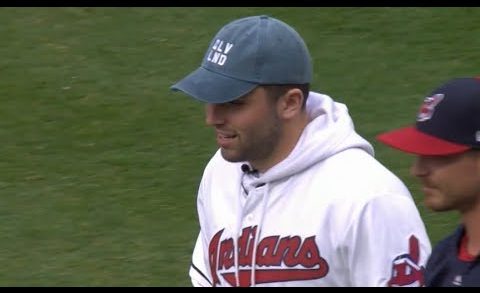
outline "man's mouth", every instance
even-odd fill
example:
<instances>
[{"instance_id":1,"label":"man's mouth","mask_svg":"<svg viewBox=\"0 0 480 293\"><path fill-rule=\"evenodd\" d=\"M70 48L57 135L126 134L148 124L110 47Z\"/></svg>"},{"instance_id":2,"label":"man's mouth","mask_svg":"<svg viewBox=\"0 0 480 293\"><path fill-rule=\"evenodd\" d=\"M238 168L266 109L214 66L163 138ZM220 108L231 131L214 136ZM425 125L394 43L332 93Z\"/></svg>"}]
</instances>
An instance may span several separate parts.
<instances>
[{"instance_id":1,"label":"man's mouth","mask_svg":"<svg viewBox=\"0 0 480 293\"><path fill-rule=\"evenodd\" d=\"M217 132L217 143L220 147L224 148L228 148L232 143L233 141L237 136L236 134L220 133Z\"/></svg>"}]
</instances>

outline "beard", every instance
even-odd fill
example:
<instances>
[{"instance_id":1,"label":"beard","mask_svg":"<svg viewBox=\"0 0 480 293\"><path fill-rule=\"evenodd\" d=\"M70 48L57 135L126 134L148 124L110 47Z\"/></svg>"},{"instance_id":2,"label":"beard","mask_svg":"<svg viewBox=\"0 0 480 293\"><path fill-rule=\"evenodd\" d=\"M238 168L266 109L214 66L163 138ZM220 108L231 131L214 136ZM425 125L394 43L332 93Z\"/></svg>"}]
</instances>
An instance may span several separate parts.
<instances>
[{"instance_id":1,"label":"beard","mask_svg":"<svg viewBox=\"0 0 480 293\"><path fill-rule=\"evenodd\" d=\"M274 112L267 121L262 121L262 124L257 127L253 127L243 132L237 137L238 141L238 146L234 149L221 149L222 158L230 162L240 162L247 161L251 162L268 160L272 155L276 149L281 137L283 127L280 120Z\"/></svg>"}]
</instances>

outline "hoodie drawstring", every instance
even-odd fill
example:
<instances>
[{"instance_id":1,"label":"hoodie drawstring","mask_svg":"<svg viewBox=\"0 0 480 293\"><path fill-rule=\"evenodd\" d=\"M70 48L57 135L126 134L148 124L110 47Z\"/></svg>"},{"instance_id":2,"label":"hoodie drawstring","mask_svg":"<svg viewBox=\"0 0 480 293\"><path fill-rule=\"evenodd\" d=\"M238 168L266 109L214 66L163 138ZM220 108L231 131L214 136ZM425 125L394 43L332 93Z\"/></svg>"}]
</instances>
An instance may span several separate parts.
<instances>
[{"instance_id":1,"label":"hoodie drawstring","mask_svg":"<svg viewBox=\"0 0 480 293\"><path fill-rule=\"evenodd\" d=\"M241 195L237 197L237 209L236 215L237 215L235 231L234 232L234 259L235 273L235 277L236 287L240 287L239 264L239 251L238 240L241 235L241 231L243 216L244 218L243 211L242 197L244 193L247 194L248 192L244 186L243 180L246 173L242 172L240 183L240 192L238 193Z\"/></svg>"},{"instance_id":2,"label":"hoodie drawstring","mask_svg":"<svg viewBox=\"0 0 480 293\"><path fill-rule=\"evenodd\" d=\"M255 288L256 284L256 263L257 249L259 242L263 225L267 208L269 196L269 191L270 185L267 183L265 186L263 194L262 207L260 218L255 237L252 259L251 268L251 277L250 286Z\"/></svg>"}]
</instances>

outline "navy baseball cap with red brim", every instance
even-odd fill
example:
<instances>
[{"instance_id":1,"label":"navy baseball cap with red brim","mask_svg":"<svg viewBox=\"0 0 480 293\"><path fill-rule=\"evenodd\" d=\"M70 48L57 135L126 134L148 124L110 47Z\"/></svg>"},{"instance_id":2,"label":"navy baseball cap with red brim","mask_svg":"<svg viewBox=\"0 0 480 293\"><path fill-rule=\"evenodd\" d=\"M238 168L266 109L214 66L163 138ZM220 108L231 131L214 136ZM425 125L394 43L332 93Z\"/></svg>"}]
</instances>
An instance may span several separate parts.
<instances>
[{"instance_id":1,"label":"navy baseball cap with red brim","mask_svg":"<svg viewBox=\"0 0 480 293\"><path fill-rule=\"evenodd\" d=\"M422 155L450 155L464 152L470 149L471 147L465 145L453 143L422 132L418 130L413 126L411 127L405 127L381 134L377 136L377 140L389 146L411 154Z\"/></svg>"},{"instance_id":2,"label":"navy baseball cap with red brim","mask_svg":"<svg viewBox=\"0 0 480 293\"><path fill-rule=\"evenodd\" d=\"M412 154L430 156L442 156L462 153L471 149L480 149L480 78L466 77L468 78L458 78L450 80L433 91L424 100L418 112L416 122L413 126L400 128L380 134L376 137L378 141L396 149Z\"/></svg>"}]
</instances>

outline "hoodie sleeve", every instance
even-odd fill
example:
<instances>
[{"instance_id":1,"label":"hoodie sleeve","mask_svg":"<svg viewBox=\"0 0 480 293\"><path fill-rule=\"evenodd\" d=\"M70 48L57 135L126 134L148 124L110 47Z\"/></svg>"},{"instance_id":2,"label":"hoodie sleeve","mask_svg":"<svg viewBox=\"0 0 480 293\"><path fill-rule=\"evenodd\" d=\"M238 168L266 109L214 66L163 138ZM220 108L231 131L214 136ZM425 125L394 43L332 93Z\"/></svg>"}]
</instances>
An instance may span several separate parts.
<instances>
[{"instance_id":1,"label":"hoodie sleeve","mask_svg":"<svg viewBox=\"0 0 480 293\"><path fill-rule=\"evenodd\" d=\"M411 197L403 194L390 194L378 196L369 201L352 221L352 225L346 235L349 245L348 265L351 269L350 278L354 286L374 287L383 286L401 287L418 286L424 286L424 271L427 260L431 252L431 245L424 226L414 202Z\"/></svg>"},{"instance_id":2,"label":"hoodie sleeve","mask_svg":"<svg viewBox=\"0 0 480 293\"><path fill-rule=\"evenodd\" d=\"M205 231L206 227L204 227L205 223L205 213L204 204L206 188L206 183L210 179L211 161L204 171L199 187L197 197L197 210L200 229L195 245L192 256L192 261L189 272L193 286L198 287L213 287L212 279L208 263L208 240L206 240Z\"/></svg>"},{"instance_id":3,"label":"hoodie sleeve","mask_svg":"<svg viewBox=\"0 0 480 293\"><path fill-rule=\"evenodd\" d=\"M204 254L204 250L202 238L202 232L200 232L197 239L193 253L192 260L192 264L191 264L189 273L193 287L212 287L211 279L209 276L209 270L207 269Z\"/></svg>"}]
</instances>

